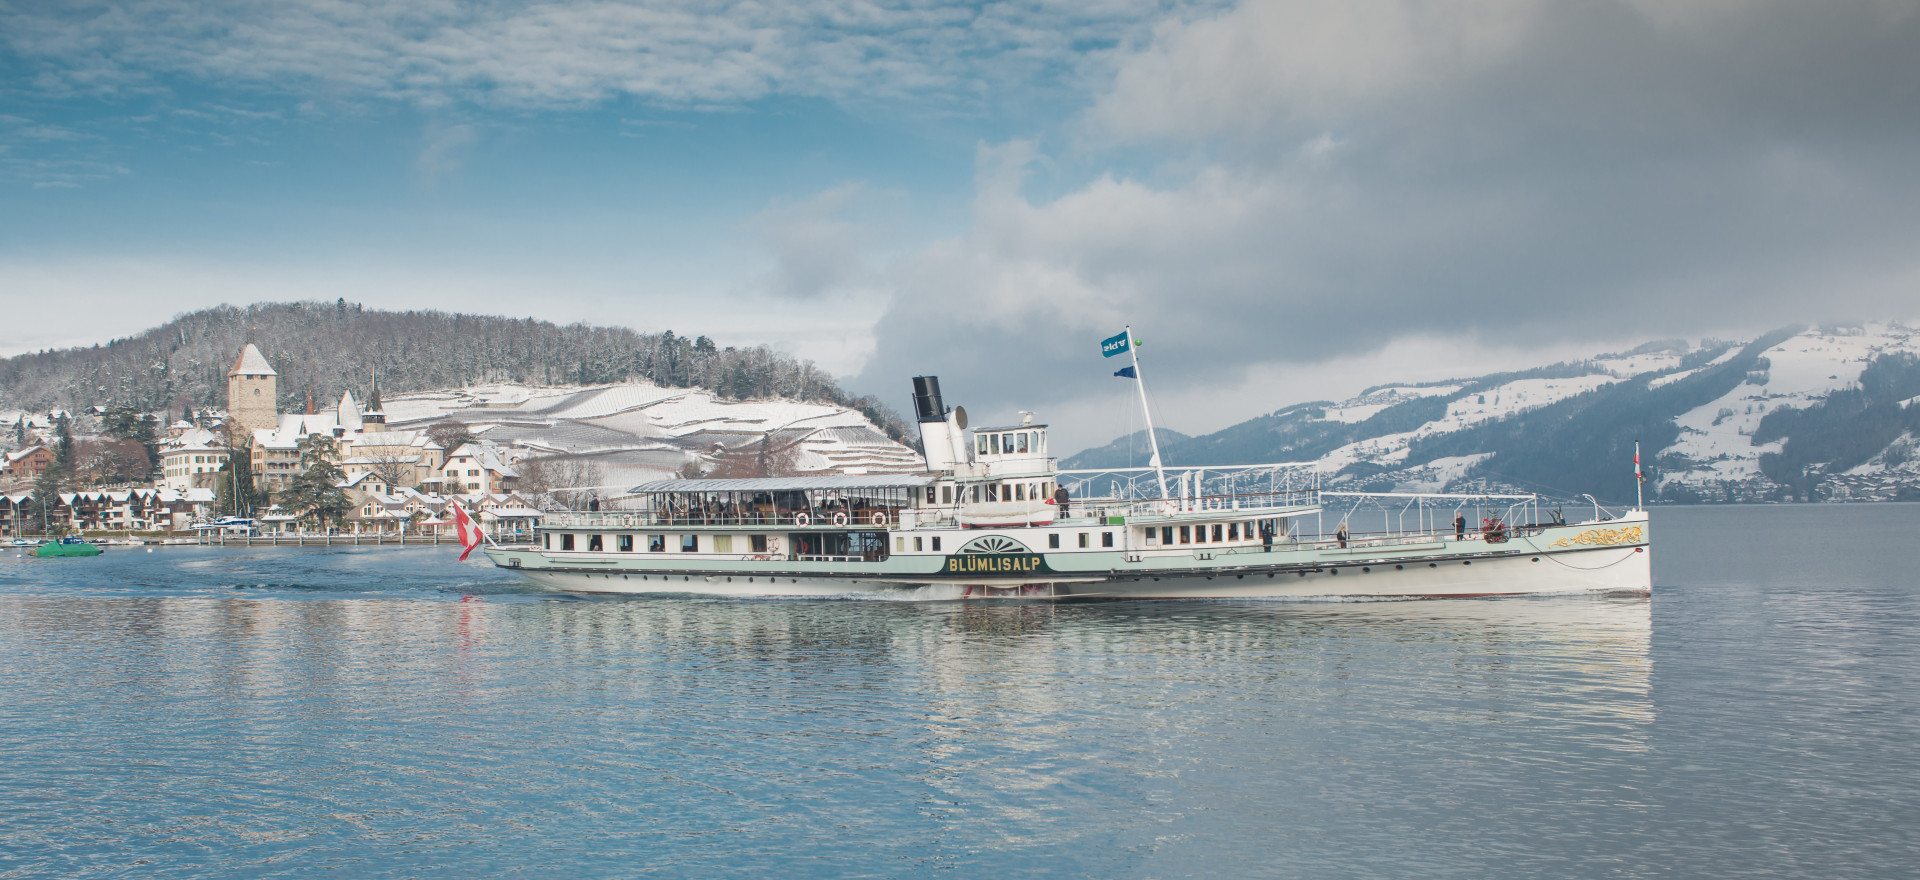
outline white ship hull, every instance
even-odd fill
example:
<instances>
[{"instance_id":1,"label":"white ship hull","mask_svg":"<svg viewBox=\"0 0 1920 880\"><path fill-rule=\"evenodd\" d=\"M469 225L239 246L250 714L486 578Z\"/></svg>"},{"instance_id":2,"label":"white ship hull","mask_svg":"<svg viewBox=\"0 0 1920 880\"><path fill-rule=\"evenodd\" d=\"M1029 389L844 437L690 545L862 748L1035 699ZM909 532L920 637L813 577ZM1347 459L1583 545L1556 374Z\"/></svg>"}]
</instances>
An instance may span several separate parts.
<instances>
[{"instance_id":1,"label":"white ship hull","mask_svg":"<svg viewBox=\"0 0 1920 880\"><path fill-rule=\"evenodd\" d=\"M573 593L687 595L746 597L864 597L929 601L981 598L1174 598L1253 599L1462 598L1532 594L1649 593L1651 586L1651 548L1646 544L1548 549L1550 533L1538 539L1518 538L1509 543L1490 545L1475 541L1455 546L1452 553L1370 557L1364 554L1306 564L1262 565L1261 555L1247 555L1248 563L1206 572L1123 571L1104 576L1061 576L1056 580L1018 583L995 579L969 583L840 574L828 576L772 575L750 572L669 573L656 570L565 570L520 568L527 577L549 588Z\"/></svg>"}]
</instances>

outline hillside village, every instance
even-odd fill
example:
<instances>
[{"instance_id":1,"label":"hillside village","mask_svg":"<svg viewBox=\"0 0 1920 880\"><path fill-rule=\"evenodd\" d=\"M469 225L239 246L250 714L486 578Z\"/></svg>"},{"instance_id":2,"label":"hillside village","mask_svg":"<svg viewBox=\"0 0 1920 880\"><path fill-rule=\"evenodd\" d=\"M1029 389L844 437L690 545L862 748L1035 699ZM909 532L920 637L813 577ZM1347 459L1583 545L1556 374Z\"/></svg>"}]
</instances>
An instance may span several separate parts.
<instances>
[{"instance_id":1,"label":"hillside village","mask_svg":"<svg viewBox=\"0 0 1920 880\"><path fill-rule=\"evenodd\" d=\"M458 504L495 532L527 532L548 509L598 506L638 482L677 475L758 476L821 472L858 473L918 470L919 457L848 406L787 400L729 401L701 388L665 388L641 380L584 387L492 383L458 390L401 394L384 401L373 382L364 401L348 391L321 408L308 399L302 413L280 413L279 373L255 345L246 344L228 369L226 409L204 408L162 427L156 414L100 406L84 412L0 413L4 467L0 472L0 534L116 530L161 532L207 528L219 517L251 517L263 530L404 534L442 533L450 527L449 504Z\"/></svg>"}]
</instances>

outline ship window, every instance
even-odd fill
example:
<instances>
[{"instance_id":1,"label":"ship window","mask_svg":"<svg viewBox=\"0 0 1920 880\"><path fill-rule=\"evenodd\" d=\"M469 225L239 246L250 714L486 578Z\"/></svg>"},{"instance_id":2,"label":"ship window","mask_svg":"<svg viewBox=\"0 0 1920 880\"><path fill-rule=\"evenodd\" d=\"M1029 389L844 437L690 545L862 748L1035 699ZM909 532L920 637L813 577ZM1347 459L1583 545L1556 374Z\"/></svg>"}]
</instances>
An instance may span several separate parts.
<instances>
[{"instance_id":1,"label":"ship window","mask_svg":"<svg viewBox=\"0 0 1920 880\"><path fill-rule=\"evenodd\" d=\"M1240 524L1236 522L1228 525L1228 540L1237 542L1240 538L1239 530Z\"/></svg>"},{"instance_id":2,"label":"ship window","mask_svg":"<svg viewBox=\"0 0 1920 880\"><path fill-rule=\"evenodd\" d=\"M648 538L648 544L649 552L665 552L666 538L664 535L650 535Z\"/></svg>"},{"instance_id":3,"label":"ship window","mask_svg":"<svg viewBox=\"0 0 1920 880\"><path fill-rule=\"evenodd\" d=\"M1021 501L1026 500L1025 485L1023 484L1014 484L1015 496L1014 500Z\"/></svg>"},{"instance_id":4,"label":"ship window","mask_svg":"<svg viewBox=\"0 0 1920 880\"><path fill-rule=\"evenodd\" d=\"M1180 536L1180 544L1188 544L1192 543L1191 534L1192 530L1190 526L1182 526L1179 528Z\"/></svg>"},{"instance_id":5,"label":"ship window","mask_svg":"<svg viewBox=\"0 0 1920 880\"><path fill-rule=\"evenodd\" d=\"M1028 452L1029 440L1028 433L1022 432L1017 435L1017 451L1024 454Z\"/></svg>"},{"instance_id":6,"label":"ship window","mask_svg":"<svg viewBox=\"0 0 1920 880\"><path fill-rule=\"evenodd\" d=\"M988 454L989 441L990 435L976 435L977 454L982 455Z\"/></svg>"},{"instance_id":7,"label":"ship window","mask_svg":"<svg viewBox=\"0 0 1920 880\"><path fill-rule=\"evenodd\" d=\"M895 540L895 553L905 553L905 538L897 536Z\"/></svg>"},{"instance_id":8,"label":"ship window","mask_svg":"<svg viewBox=\"0 0 1920 880\"><path fill-rule=\"evenodd\" d=\"M1173 527L1169 526L1161 528L1161 538L1160 542L1165 545L1174 543L1174 531Z\"/></svg>"},{"instance_id":9,"label":"ship window","mask_svg":"<svg viewBox=\"0 0 1920 880\"><path fill-rule=\"evenodd\" d=\"M1215 542L1221 542L1223 539L1223 524L1212 524L1212 540Z\"/></svg>"},{"instance_id":10,"label":"ship window","mask_svg":"<svg viewBox=\"0 0 1920 880\"><path fill-rule=\"evenodd\" d=\"M763 535L752 535L749 539L750 551L754 553L766 553L768 545L767 536Z\"/></svg>"},{"instance_id":11,"label":"ship window","mask_svg":"<svg viewBox=\"0 0 1920 880\"><path fill-rule=\"evenodd\" d=\"M1089 533L1083 533L1078 533L1078 546L1081 548L1089 548L1090 544Z\"/></svg>"},{"instance_id":12,"label":"ship window","mask_svg":"<svg viewBox=\"0 0 1920 880\"><path fill-rule=\"evenodd\" d=\"M717 553L732 553L732 535L719 535L714 537L712 541L713 547L713 551Z\"/></svg>"},{"instance_id":13,"label":"ship window","mask_svg":"<svg viewBox=\"0 0 1920 880\"><path fill-rule=\"evenodd\" d=\"M575 535L570 533L562 534L562 550L571 550L575 549Z\"/></svg>"},{"instance_id":14,"label":"ship window","mask_svg":"<svg viewBox=\"0 0 1920 880\"><path fill-rule=\"evenodd\" d=\"M589 536L588 545L588 550L597 552L603 550L603 542L601 534L594 534Z\"/></svg>"},{"instance_id":15,"label":"ship window","mask_svg":"<svg viewBox=\"0 0 1920 880\"><path fill-rule=\"evenodd\" d=\"M926 501L930 504L935 502L936 496L936 488L930 485L926 487Z\"/></svg>"},{"instance_id":16,"label":"ship window","mask_svg":"<svg viewBox=\"0 0 1920 880\"><path fill-rule=\"evenodd\" d=\"M681 536L681 552L699 552L698 534L688 534Z\"/></svg>"},{"instance_id":17,"label":"ship window","mask_svg":"<svg viewBox=\"0 0 1920 880\"><path fill-rule=\"evenodd\" d=\"M941 486L941 504L952 504L952 486Z\"/></svg>"},{"instance_id":18,"label":"ship window","mask_svg":"<svg viewBox=\"0 0 1920 880\"><path fill-rule=\"evenodd\" d=\"M1015 451L1015 435L1011 433L1002 435L1002 451L1006 454L1013 454Z\"/></svg>"},{"instance_id":19,"label":"ship window","mask_svg":"<svg viewBox=\"0 0 1920 880\"><path fill-rule=\"evenodd\" d=\"M987 484L987 502L998 502L999 488L999 484Z\"/></svg>"},{"instance_id":20,"label":"ship window","mask_svg":"<svg viewBox=\"0 0 1920 880\"><path fill-rule=\"evenodd\" d=\"M1110 532L1103 532L1102 539L1102 546L1109 548L1115 546L1114 537L1114 533Z\"/></svg>"},{"instance_id":21,"label":"ship window","mask_svg":"<svg viewBox=\"0 0 1920 880\"><path fill-rule=\"evenodd\" d=\"M924 539L916 536L913 540L914 542L914 550L917 552L924 550Z\"/></svg>"},{"instance_id":22,"label":"ship window","mask_svg":"<svg viewBox=\"0 0 1920 880\"><path fill-rule=\"evenodd\" d=\"M1048 535L1049 547L1051 549L1059 549L1060 545L1060 537L1058 533L1052 533Z\"/></svg>"},{"instance_id":23,"label":"ship window","mask_svg":"<svg viewBox=\"0 0 1920 880\"><path fill-rule=\"evenodd\" d=\"M933 536L931 539L931 548L933 552L941 552L941 537L937 536Z\"/></svg>"},{"instance_id":24,"label":"ship window","mask_svg":"<svg viewBox=\"0 0 1920 880\"><path fill-rule=\"evenodd\" d=\"M634 536L630 534L623 534L619 536L618 546L619 552L632 552L634 549Z\"/></svg>"},{"instance_id":25,"label":"ship window","mask_svg":"<svg viewBox=\"0 0 1920 880\"><path fill-rule=\"evenodd\" d=\"M552 534L542 534L543 542L543 548L548 550L552 549Z\"/></svg>"}]
</instances>

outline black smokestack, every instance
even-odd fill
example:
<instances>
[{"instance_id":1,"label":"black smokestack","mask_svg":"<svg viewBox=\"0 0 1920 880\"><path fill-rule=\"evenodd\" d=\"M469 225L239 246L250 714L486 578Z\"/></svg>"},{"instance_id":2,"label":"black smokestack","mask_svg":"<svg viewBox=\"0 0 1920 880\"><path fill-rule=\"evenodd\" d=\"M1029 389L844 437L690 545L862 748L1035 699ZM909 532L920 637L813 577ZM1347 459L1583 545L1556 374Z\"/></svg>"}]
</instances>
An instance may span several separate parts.
<instances>
[{"instance_id":1,"label":"black smokestack","mask_svg":"<svg viewBox=\"0 0 1920 880\"><path fill-rule=\"evenodd\" d=\"M913 378L914 402L918 422L943 422L946 415L941 395L938 378L934 376L919 376Z\"/></svg>"}]
</instances>

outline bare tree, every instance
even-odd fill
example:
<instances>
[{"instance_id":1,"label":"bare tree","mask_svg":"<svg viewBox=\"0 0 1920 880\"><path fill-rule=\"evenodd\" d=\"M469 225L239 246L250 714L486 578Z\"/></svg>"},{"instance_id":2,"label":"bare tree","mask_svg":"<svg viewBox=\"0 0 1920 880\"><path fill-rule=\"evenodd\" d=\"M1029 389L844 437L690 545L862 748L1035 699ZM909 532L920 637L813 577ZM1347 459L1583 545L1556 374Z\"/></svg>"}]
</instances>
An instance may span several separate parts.
<instances>
[{"instance_id":1,"label":"bare tree","mask_svg":"<svg viewBox=\"0 0 1920 880\"><path fill-rule=\"evenodd\" d=\"M770 433L762 435L758 440L715 454L713 467L704 471L706 477L735 479L789 476L799 474L800 443L805 436L783 439Z\"/></svg>"},{"instance_id":2,"label":"bare tree","mask_svg":"<svg viewBox=\"0 0 1920 880\"><path fill-rule=\"evenodd\" d=\"M525 458L514 466L520 475L520 494L534 499L546 510L563 505L562 500L579 504L591 490L603 484L606 478L604 466L591 458L575 455L555 455Z\"/></svg>"},{"instance_id":3,"label":"bare tree","mask_svg":"<svg viewBox=\"0 0 1920 880\"><path fill-rule=\"evenodd\" d=\"M415 486L418 480L417 464L420 459L416 456L404 456L388 452L383 452L365 457L368 471L371 475L391 488L405 488Z\"/></svg>"}]
</instances>

